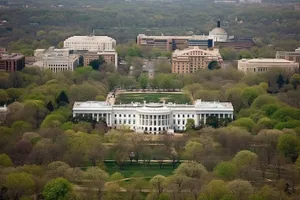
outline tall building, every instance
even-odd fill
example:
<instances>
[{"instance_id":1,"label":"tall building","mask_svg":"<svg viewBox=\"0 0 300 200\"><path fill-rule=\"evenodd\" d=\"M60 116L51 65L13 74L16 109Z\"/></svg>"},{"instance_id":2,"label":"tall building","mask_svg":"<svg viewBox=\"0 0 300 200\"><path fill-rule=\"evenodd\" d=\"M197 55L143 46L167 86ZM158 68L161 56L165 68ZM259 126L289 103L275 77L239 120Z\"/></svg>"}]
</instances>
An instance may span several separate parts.
<instances>
[{"instance_id":1,"label":"tall building","mask_svg":"<svg viewBox=\"0 0 300 200\"><path fill-rule=\"evenodd\" d=\"M300 64L300 47L293 52L281 51L277 51L276 54L276 58L279 59L284 59L292 61L294 61Z\"/></svg>"},{"instance_id":2,"label":"tall building","mask_svg":"<svg viewBox=\"0 0 300 200\"><path fill-rule=\"evenodd\" d=\"M73 106L73 117L84 116L89 116L98 121L101 119L105 120L109 127L117 127L126 126L137 132L143 132L157 134L171 130L184 131L187 123L188 119L193 119L195 123L195 126L199 126L202 122L206 124L207 117L211 116L215 116L219 118L226 118L233 119L233 105L229 102L204 102L200 100L196 100L194 105L167 103L136 103L115 105L111 105L107 102L96 102L92 101L84 102L75 102Z\"/></svg>"},{"instance_id":3,"label":"tall building","mask_svg":"<svg viewBox=\"0 0 300 200\"><path fill-rule=\"evenodd\" d=\"M84 66L88 66L91 61L99 58L99 56L102 56L104 59L106 63L114 65L116 69L118 66L118 56L116 52L117 51L107 51L103 52L95 51L89 51L83 55L84 62Z\"/></svg>"},{"instance_id":4,"label":"tall building","mask_svg":"<svg viewBox=\"0 0 300 200\"><path fill-rule=\"evenodd\" d=\"M72 71L78 66L79 62L79 58L77 55L71 54L69 49L54 49L54 47L50 47L49 49L37 49L34 53L37 62L32 65L35 66L39 66L45 69L49 69L53 72L70 71Z\"/></svg>"},{"instance_id":5,"label":"tall building","mask_svg":"<svg viewBox=\"0 0 300 200\"><path fill-rule=\"evenodd\" d=\"M182 49L186 48L190 46L197 46L205 49L210 48L214 46L214 44L213 40L208 38L208 36L203 35L183 36L163 36L165 35L157 36L148 36L144 34L139 34L137 37L137 44L140 46L155 48L156 48L168 51L172 51L178 49Z\"/></svg>"},{"instance_id":6,"label":"tall building","mask_svg":"<svg viewBox=\"0 0 300 200\"><path fill-rule=\"evenodd\" d=\"M238 61L238 70L240 70L246 73L259 73L266 72L272 69L280 69L289 72L299 72L299 63L296 63L296 62L283 59L267 59L263 58L265 59L242 59Z\"/></svg>"},{"instance_id":7,"label":"tall building","mask_svg":"<svg viewBox=\"0 0 300 200\"><path fill-rule=\"evenodd\" d=\"M25 56L21 54L15 53L10 54L0 53L0 72L6 72L10 73L21 70L25 67Z\"/></svg>"},{"instance_id":8,"label":"tall building","mask_svg":"<svg viewBox=\"0 0 300 200\"><path fill-rule=\"evenodd\" d=\"M182 50L175 50L173 54L172 55L172 73L193 73L200 69L202 69L207 68L210 62L215 61L222 65L223 61L218 49L207 50L201 49L198 47L192 47Z\"/></svg>"},{"instance_id":9,"label":"tall building","mask_svg":"<svg viewBox=\"0 0 300 200\"><path fill-rule=\"evenodd\" d=\"M115 49L116 45L116 40L113 39L113 38L106 36L74 36L70 37L64 41L64 48L67 48L71 50L80 51L112 51Z\"/></svg>"}]
</instances>

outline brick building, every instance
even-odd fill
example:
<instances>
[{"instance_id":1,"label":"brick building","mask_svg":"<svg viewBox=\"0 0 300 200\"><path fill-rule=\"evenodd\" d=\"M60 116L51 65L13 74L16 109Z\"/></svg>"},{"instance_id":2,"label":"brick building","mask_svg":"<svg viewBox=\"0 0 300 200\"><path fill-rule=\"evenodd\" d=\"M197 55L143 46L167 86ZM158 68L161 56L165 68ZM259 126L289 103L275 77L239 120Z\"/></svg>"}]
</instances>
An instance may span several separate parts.
<instances>
[{"instance_id":1,"label":"brick building","mask_svg":"<svg viewBox=\"0 0 300 200\"><path fill-rule=\"evenodd\" d=\"M25 66L25 56L21 54L14 53L10 54L1 54L0 52L0 72L6 72L11 73L13 72L22 70Z\"/></svg>"}]
</instances>

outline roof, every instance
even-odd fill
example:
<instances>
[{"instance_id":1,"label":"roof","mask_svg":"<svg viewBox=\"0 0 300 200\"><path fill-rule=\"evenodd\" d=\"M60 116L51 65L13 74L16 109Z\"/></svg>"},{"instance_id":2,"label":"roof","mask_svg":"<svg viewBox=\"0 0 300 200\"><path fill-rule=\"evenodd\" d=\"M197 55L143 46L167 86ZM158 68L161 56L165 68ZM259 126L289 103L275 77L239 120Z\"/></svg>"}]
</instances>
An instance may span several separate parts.
<instances>
[{"instance_id":1,"label":"roof","mask_svg":"<svg viewBox=\"0 0 300 200\"><path fill-rule=\"evenodd\" d=\"M3 54L4 53L0 54L0 60L13 60L20 59L26 56L23 55L18 53L5 54L7 53Z\"/></svg>"},{"instance_id":2,"label":"roof","mask_svg":"<svg viewBox=\"0 0 300 200\"><path fill-rule=\"evenodd\" d=\"M190 47L183 50L175 50L172 56L179 56L192 51L199 51L209 54L213 56L220 56L219 50L217 49L210 50L206 50L202 49L197 46L192 46L194 47Z\"/></svg>"},{"instance_id":3,"label":"roof","mask_svg":"<svg viewBox=\"0 0 300 200\"><path fill-rule=\"evenodd\" d=\"M145 39L157 39L155 40L160 39L193 39L204 40L208 39L208 36L204 35L198 35L182 36L163 36L165 35L157 36L148 36L144 34L139 34L138 37Z\"/></svg>"},{"instance_id":4,"label":"roof","mask_svg":"<svg viewBox=\"0 0 300 200\"><path fill-rule=\"evenodd\" d=\"M217 27L215 28L209 32L209 35L221 35L226 34L227 36L227 33L223 28Z\"/></svg>"},{"instance_id":5,"label":"roof","mask_svg":"<svg viewBox=\"0 0 300 200\"><path fill-rule=\"evenodd\" d=\"M290 61L285 59L281 59L267 58L257 58L255 59L242 59L238 61L240 62L255 63L295 63L294 61Z\"/></svg>"},{"instance_id":6,"label":"roof","mask_svg":"<svg viewBox=\"0 0 300 200\"><path fill-rule=\"evenodd\" d=\"M96 108L111 107L111 106L108 102L104 101L87 101L85 102L75 102L73 106L73 108Z\"/></svg>"},{"instance_id":7,"label":"roof","mask_svg":"<svg viewBox=\"0 0 300 200\"><path fill-rule=\"evenodd\" d=\"M83 42L90 41L108 41L106 40L112 41L116 41L112 38L107 36L73 36L68 38L64 41L70 42L75 41L79 42L77 41L85 41Z\"/></svg>"}]
</instances>

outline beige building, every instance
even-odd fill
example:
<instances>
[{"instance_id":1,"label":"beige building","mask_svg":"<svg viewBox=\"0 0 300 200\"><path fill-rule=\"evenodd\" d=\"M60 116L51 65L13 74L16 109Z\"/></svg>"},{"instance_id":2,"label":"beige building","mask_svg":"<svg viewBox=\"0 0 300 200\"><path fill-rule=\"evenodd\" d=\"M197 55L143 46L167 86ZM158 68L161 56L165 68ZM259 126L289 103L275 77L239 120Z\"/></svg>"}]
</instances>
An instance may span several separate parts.
<instances>
[{"instance_id":1,"label":"beige building","mask_svg":"<svg viewBox=\"0 0 300 200\"><path fill-rule=\"evenodd\" d=\"M287 71L294 72L298 72L299 70L299 63L296 63L296 62L283 59L268 59L264 58L262 59L242 59L238 61L238 70L242 71L246 73L259 73L266 72L272 69L281 69Z\"/></svg>"},{"instance_id":2,"label":"beige building","mask_svg":"<svg viewBox=\"0 0 300 200\"><path fill-rule=\"evenodd\" d=\"M207 50L201 49L198 47L191 47L183 50L177 50L173 53L172 58L172 73L193 73L198 70L201 69L207 68L210 62L215 61L217 61L222 67L223 61L218 49Z\"/></svg>"},{"instance_id":3,"label":"beige building","mask_svg":"<svg viewBox=\"0 0 300 200\"><path fill-rule=\"evenodd\" d=\"M88 66L91 61L99 58L99 56L102 56L104 59L106 63L114 65L116 69L118 66L118 57L116 52L114 51L101 52L93 51L89 51L83 55L84 61L84 66Z\"/></svg>"},{"instance_id":4,"label":"beige building","mask_svg":"<svg viewBox=\"0 0 300 200\"><path fill-rule=\"evenodd\" d=\"M106 36L74 36L67 38L64 42L64 48L67 48L71 50L84 51L113 51L115 48L116 44L116 40L113 39L113 38Z\"/></svg>"},{"instance_id":5,"label":"beige building","mask_svg":"<svg viewBox=\"0 0 300 200\"><path fill-rule=\"evenodd\" d=\"M56 49L53 47L48 48L50 49L39 49L35 50L34 54L36 62L32 64L34 65L32 66L37 66L45 69L49 69L53 72L72 71L77 67L79 63L79 59L77 55L73 54L70 54L70 50L68 49Z\"/></svg>"}]
</instances>

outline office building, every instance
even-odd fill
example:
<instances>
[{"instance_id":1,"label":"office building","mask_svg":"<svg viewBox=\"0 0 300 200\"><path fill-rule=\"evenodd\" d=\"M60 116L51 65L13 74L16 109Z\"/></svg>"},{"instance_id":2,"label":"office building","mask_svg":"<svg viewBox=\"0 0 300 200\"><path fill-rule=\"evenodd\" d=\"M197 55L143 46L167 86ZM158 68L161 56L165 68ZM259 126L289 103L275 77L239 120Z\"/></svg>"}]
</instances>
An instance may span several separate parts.
<instances>
[{"instance_id":1,"label":"office building","mask_svg":"<svg viewBox=\"0 0 300 200\"><path fill-rule=\"evenodd\" d=\"M71 37L70 37L64 41L64 48L67 48L71 50L78 51L102 51L100 52L107 51L112 51L115 49L116 45L116 40L113 39L113 38L106 36L73 36Z\"/></svg>"},{"instance_id":2,"label":"office building","mask_svg":"<svg viewBox=\"0 0 300 200\"><path fill-rule=\"evenodd\" d=\"M211 48L215 45L214 44L213 40L208 38L208 36L203 35L183 36L163 36L165 35L157 36L148 36L144 34L139 34L137 37L137 43L139 46L146 47L156 48L168 51L172 51L178 49L182 49L186 48L190 46L197 46L204 49Z\"/></svg>"},{"instance_id":3,"label":"office building","mask_svg":"<svg viewBox=\"0 0 300 200\"><path fill-rule=\"evenodd\" d=\"M22 70L25 66L25 56L21 54L15 53L8 54L4 53L0 53L0 72L4 72L13 73L13 72Z\"/></svg>"},{"instance_id":4,"label":"office building","mask_svg":"<svg viewBox=\"0 0 300 200\"><path fill-rule=\"evenodd\" d=\"M242 59L238 61L238 70L240 70L246 73L257 73L266 72L272 69L280 69L289 72L299 72L299 63L294 62L296 61L291 61L283 59L268 59L265 58L261 59Z\"/></svg>"},{"instance_id":5,"label":"office building","mask_svg":"<svg viewBox=\"0 0 300 200\"><path fill-rule=\"evenodd\" d=\"M299 48L294 51L295 52L281 51L277 51L276 54L276 58L279 59L285 59L287 60L296 62L300 64L300 46Z\"/></svg>"},{"instance_id":6,"label":"office building","mask_svg":"<svg viewBox=\"0 0 300 200\"><path fill-rule=\"evenodd\" d=\"M103 52L95 51L89 51L83 55L84 62L84 66L88 66L91 61L94 60L99 59L100 56L102 56L107 64L111 64L115 66L116 69L118 66L118 56L116 52L117 51L107 51Z\"/></svg>"},{"instance_id":7,"label":"office building","mask_svg":"<svg viewBox=\"0 0 300 200\"><path fill-rule=\"evenodd\" d=\"M193 73L201 69L207 68L210 62L214 61L218 62L218 64L222 66L223 62L223 60L220 54L218 49L207 50L201 49L198 47L192 47L182 50L175 50L173 54L172 55L172 73Z\"/></svg>"},{"instance_id":8,"label":"office building","mask_svg":"<svg viewBox=\"0 0 300 200\"><path fill-rule=\"evenodd\" d=\"M107 102L96 102L92 101L84 102L75 102L73 106L73 117L80 116L90 116L98 121L101 119L105 120L109 127L116 127L116 128L125 126L136 132L143 132L157 134L171 130L180 131L184 130L188 119L193 119L195 123L195 126L199 126L203 122L205 125L207 117L212 115L221 118L228 118L233 119L233 105L229 102L204 102L200 100L196 100L194 105L167 103L135 103L127 104L111 105Z\"/></svg>"},{"instance_id":9,"label":"office building","mask_svg":"<svg viewBox=\"0 0 300 200\"><path fill-rule=\"evenodd\" d=\"M53 47L48 48L50 49L39 49L35 50L34 55L36 56L35 59L37 62L34 63L33 66L38 66L44 69L49 69L53 72L72 71L78 66L79 62L79 58L78 56L74 54L70 54L70 50L68 49L56 49Z\"/></svg>"}]
</instances>

